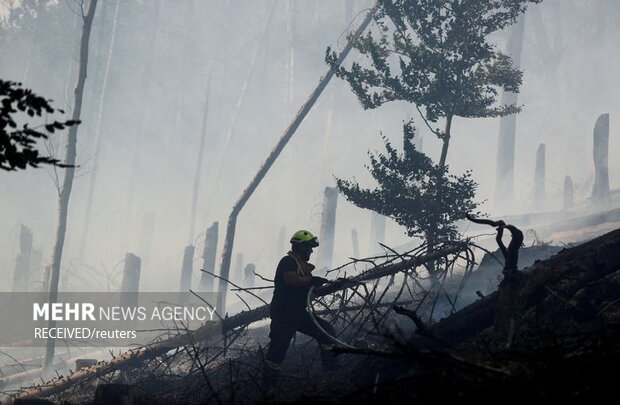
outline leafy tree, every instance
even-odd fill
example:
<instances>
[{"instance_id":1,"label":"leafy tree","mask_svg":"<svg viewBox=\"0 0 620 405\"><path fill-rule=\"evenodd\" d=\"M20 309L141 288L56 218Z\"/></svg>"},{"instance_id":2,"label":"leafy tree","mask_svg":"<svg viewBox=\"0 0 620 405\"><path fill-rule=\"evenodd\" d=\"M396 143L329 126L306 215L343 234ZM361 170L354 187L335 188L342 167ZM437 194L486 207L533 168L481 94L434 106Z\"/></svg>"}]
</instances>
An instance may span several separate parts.
<instances>
[{"instance_id":1,"label":"leafy tree","mask_svg":"<svg viewBox=\"0 0 620 405\"><path fill-rule=\"evenodd\" d=\"M360 207L370 209L391 218L407 229L408 236L424 237L430 246L436 243L455 239L458 235L454 222L464 218L468 212L473 213L479 205L474 199L477 184L471 177L470 171L458 176L448 174L447 168L434 164L430 158L415 148L413 141L415 131L410 122L403 127L403 153L399 153L384 136L386 153L375 153L369 152L370 164L367 168L378 184L376 189L362 189L358 183L336 178L337 186L347 199Z\"/></svg>"},{"instance_id":2,"label":"leafy tree","mask_svg":"<svg viewBox=\"0 0 620 405\"><path fill-rule=\"evenodd\" d=\"M524 12L528 3L537 3L542 0L379 0L380 6L375 16L376 29L358 38L349 38L355 49L364 57L365 63L353 62L349 68L337 65L335 52L328 48L326 54L326 62L337 70L337 75L347 81L365 109L375 108L389 101L399 100L413 103L428 127L443 143L439 166L445 168L453 117L494 117L517 113L520 109L515 105L496 105L498 90L518 92L522 79L522 72L512 67L510 58L498 50L496 46L489 42L489 35L515 22L518 15ZM434 125L442 118L445 122L443 131Z\"/></svg>"},{"instance_id":3,"label":"leafy tree","mask_svg":"<svg viewBox=\"0 0 620 405\"><path fill-rule=\"evenodd\" d=\"M55 121L32 128L26 123L18 125L16 121L20 114L24 114L30 117L40 116L44 113L51 114L57 111L64 113L61 109L56 110L50 105L50 101L38 96L29 89L22 88L20 83L0 80L0 169L10 171L24 169L28 166L36 167L40 164L50 164L63 167L68 167L53 157L39 155L39 151L34 148L40 139L46 139L57 130L61 130L80 122L73 120L62 122Z\"/></svg>"}]
</instances>

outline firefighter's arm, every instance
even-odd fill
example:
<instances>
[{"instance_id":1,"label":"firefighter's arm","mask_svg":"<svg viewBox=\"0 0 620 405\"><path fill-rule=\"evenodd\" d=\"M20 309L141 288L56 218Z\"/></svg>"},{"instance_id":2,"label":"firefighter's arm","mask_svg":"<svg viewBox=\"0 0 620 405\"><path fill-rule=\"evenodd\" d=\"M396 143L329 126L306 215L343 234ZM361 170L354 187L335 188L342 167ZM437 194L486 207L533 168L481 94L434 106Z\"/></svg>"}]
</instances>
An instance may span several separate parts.
<instances>
[{"instance_id":1,"label":"firefighter's arm","mask_svg":"<svg viewBox=\"0 0 620 405\"><path fill-rule=\"evenodd\" d=\"M292 287L306 287L312 285L319 287L329 281L321 277L313 276L300 276L297 272L293 271L287 271L283 273L284 280L286 284Z\"/></svg>"},{"instance_id":2,"label":"firefighter's arm","mask_svg":"<svg viewBox=\"0 0 620 405\"><path fill-rule=\"evenodd\" d=\"M284 281L288 286L295 287L306 287L312 284L312 276L303 276L299 275L296 271L284 271L283 274Z\"/></svg>"}]
</instances>

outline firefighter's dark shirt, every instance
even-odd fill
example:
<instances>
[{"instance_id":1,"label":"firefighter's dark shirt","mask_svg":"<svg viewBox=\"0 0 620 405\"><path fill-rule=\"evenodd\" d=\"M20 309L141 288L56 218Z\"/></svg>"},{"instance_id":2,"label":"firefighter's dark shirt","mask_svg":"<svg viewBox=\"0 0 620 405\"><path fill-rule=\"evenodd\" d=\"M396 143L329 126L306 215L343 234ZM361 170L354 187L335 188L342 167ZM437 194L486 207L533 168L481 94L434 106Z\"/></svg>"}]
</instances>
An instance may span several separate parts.
<instances>
[{"instance_id":1,"label":"firefighter's dark shirt","mask_svg":"<svg viewBox=\"0 0 620 405\"><path fill-rule=\"evenodd\" d=\"M283 273L287 271L297 272L297 264L294 258L287 255L281 259L277 267L274 281L275 287L273 296L270 307L270 315L272 319L289 321L294 321L299 319L300 315L304 313L306 306L306 298L310 286L298 287L291 286L285 283Z\"/></svg>"}]
</instances>

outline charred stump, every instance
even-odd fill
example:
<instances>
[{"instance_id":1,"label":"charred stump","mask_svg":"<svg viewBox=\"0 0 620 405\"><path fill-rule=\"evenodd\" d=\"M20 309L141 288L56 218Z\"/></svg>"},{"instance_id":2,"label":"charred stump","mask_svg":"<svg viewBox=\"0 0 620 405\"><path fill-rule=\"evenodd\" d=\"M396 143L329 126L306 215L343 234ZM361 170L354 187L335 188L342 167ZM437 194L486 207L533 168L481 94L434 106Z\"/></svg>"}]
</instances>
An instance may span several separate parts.
<instances>
[{"instance_id":1,"label":"charred stump","mask_svg":"<svg viewBox=\"0 0 620 405\"><path fill-rule=\"evenodd\" d=\"M518 253L524 239L523 233L519 229L512 225L508 225L503 221L494 221L482 219L478 219L468 215L468 219L473 222L481 224L486 224L497 228L496 241L504 258L503 277L498 289L494 319L494 326L497 332L507 337L507 345L510 346L515 334L520 315L522 303L520 302L518 294L523 285L523 280L518 270ZM511 240L507 248L502 240L505 229L509 231L511 235Z\"/></svg>"},{"instance_id":2,"label":"charred stump","mask_svg":"<svg viewBox=\"0 0 620 405\"><path fill-rule=\"evenodd\" d=\"M545 153L546 148L544 144L541 143L538 147L536 155L535 167L534 186L534 208L540 211L542 211L544 207L546 196L545 178L546 174Z\"/></svg>"},{"instance_id":3,"label":"charred stump","mask_svg":"<svg viewBox=\"0 0 620 405\"><path fill-rule=\"evenodd\" d=\"M218 240L218 222L214 222L206 231L205 242L203 253L203 269L213 273L215 270L215 264ZM213 276L205 272L202 272L200 287L200 291L206 292L213 291L214 285Z\"/></svg>"},{"instance_id":4,"label":"charred stump","mask_svg":"<svg viewBox=\"0 0 620 405\"><path fill-rule=\"evenodd\" d=\"M593 154L595 170L595 180L592 193L592 198L594 202L605 202L609 197L609 178L608 169L609 125L609 114L601 114L597 120L594 128L593 137Z\"/></svg>"},{"instance_id":5,"label":"charred stump","mask_svg":"<svg viewBox=\"0 0 620 405\"><path fill-rule=\"evenodd\" d=\"M32 233L28 227L23 225L20 227L19 244L20 248L16 259L13 278L12 291L15 292L23 292L28 291L29 288L31 268L30 264L31 258L33 236L32 238Z\"/></svg>"},{"instance_id":6,"label":"charred stump","mask_svg":"<svg viewBox=\"0 0 620 405\"><path fill-rule=\"evenodd\" d=\"M570 176L566 176L564 181L563 192L563 208L566 210L571 208L575 205L574 198L574 190L573 181Z\"/></svg>"},{"instance_id":7,"label":"charred stump","mask_svg":"<svg viewBox=\"0 0 620 405\"><path fill-rule=\"evenodd\" d=\"M335 238L335 231L336 215L338 191L337 187L326 187L324 191L324 196L320 235L322 239L321 242L321 248L319 252L318 264L318 268L321 269L327 270L331 269L332 264Z\"/></svg>"}]
</instances>

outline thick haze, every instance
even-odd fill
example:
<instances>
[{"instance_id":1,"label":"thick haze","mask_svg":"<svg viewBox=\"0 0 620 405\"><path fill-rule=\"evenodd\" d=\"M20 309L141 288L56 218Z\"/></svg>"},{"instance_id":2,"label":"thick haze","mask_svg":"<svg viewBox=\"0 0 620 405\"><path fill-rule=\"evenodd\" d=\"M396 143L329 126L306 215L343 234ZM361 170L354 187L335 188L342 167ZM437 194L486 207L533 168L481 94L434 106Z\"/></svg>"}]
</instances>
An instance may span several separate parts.
<instances>
[{"instance_id":1,"label":"thick haze","mask_svg":"<svg viewBox=\"0 0 620 405\"><path fill-rule=\"evenodd\" d=\"M116 0L100 0L94 21L83 113L78 135L78 168L71 201L60 286L74 291L107 289L106 272L114 288L119 284L125 252L134 252L143 258L141 290L173 291L179 288L183 247L188 244L193 183L209 74L210 78L208 122L195 234L194 286L199 282L204 231L214 221L220 221L220 250L230 209L327 68L324 57L327 46L343 49L347 31L358 25L372 1L172 0L120 0L113 48L109 50ZM517 119L515 178L515 201L513 207L495 207L493 202L499 119L455 119L448 158L451 170L458 173L471 169L479 185L478 198L490 214L561 210L564 175L573 177L577 204L589 197L593 184L592 129L600 113L610 113L610 188L620 188L620 143L616 124L620 111L617 45L620 41L620 2L613 0L547 0L527 11L521 68L525 73L519 101L525 107ZM357 179L369 186L373 185L365 169L368 149L381 150L380 131L400 146L402 139L402 122L412 117L424 139L422 149L437 161L440 143L428 134L411 104L391 103L373 111L364 111L344 81L334 78L239 216L233 258L242 251L245 263L254 262L259 273L271 279L278 259L288 248L288 244L278 245L282 226L288 239L295 229L306 228L319 233L324 186L334 186L333 175ZM19 81L69 112L76 79L78 47L81 27L74 0L53 2L41 15L26 17L19 26L0 31L0 78ZM35 248L42 252L42 266L50 262L56 227L58 199L52 168L0 173L0 290L10 290L21 223L33 230ZM370 242L370 212L354 207L339 196L334 263L339 265L352 256L351 229L358 229L361 255L368 253ZM90 230L83 261L79 260L89 182L94 168L95 140L99 102L103 98L100 152ZM535 151L540 143L546 143L546 207L532 207ZM393 246L407 242L403 229L389 222L385 241ZM509 33L504 31L494 38L503 50ZM149 218L154 218L152 238L143 235ZM64 151L65 135L54 138L60 154ZM108 54L110 58L105 93L101 96ZM4 1L0 6L6 23L8 9Z\"/></svg>"}]
</instances>

